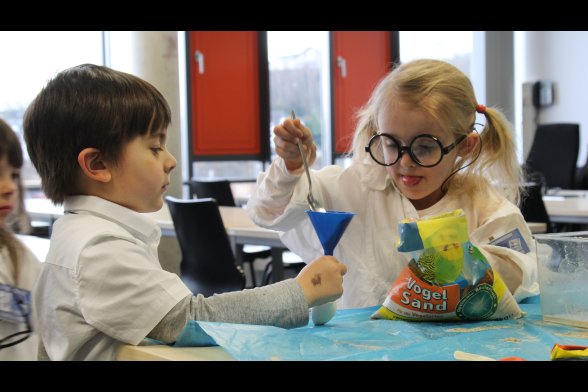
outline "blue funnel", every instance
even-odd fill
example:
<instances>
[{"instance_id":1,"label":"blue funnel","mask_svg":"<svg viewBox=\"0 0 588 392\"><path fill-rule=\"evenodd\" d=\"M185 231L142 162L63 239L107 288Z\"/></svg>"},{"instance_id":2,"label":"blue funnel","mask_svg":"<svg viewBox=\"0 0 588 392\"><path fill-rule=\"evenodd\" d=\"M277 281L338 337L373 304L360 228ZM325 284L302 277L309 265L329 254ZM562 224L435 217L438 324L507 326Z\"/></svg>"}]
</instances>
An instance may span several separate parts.
<instances>
[{"instance_id":1,"label":"blue funnel","mask_svg":"<svg viewBox=\"0 0 588 392\"><path fill-rule=\"evenodd\" d=\"M350 221L355 214L354 213L337 211L317 212L306 210L322 245L325 255L333 255L334 248L336 247L341 237L345 231Z\"/></svg>"}]
</instances>

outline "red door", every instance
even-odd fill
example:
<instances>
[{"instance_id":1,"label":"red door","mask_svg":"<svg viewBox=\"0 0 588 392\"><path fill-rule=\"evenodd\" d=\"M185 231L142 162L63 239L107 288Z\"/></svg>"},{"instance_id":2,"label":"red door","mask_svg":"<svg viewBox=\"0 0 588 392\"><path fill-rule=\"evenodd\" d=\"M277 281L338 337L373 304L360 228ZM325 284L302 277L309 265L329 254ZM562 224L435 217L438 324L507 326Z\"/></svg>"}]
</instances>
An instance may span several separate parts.
<instances>
[{"instance_id":1,"label":"red door","mask_svg":"<svg viewBox=\"0 0 588 392\"><path fill-rule=\"evenodd\" d=\"M261 153L261 134L267 135L267 129L261 129L265 121L260 121L260 72L258 31L194 31L189 33L189 65L191 139L193 156L198 159L222 156L226 160L236 157L241 158L258 158Z\"/></svg>"},{"instance_id":2,"label":"red door","mask_svg":"<svg viewBox=\"0 0 588 392\"><path fill-rule=\"evenodd\" d=\"M390 31L334 31L331 35L331 57L333 96L333 137L334 155L342 154L350 150L356 123L356 113L366 102L377 84L390 69L392 64L391 35Z\"/></svg>"}]
</instances>

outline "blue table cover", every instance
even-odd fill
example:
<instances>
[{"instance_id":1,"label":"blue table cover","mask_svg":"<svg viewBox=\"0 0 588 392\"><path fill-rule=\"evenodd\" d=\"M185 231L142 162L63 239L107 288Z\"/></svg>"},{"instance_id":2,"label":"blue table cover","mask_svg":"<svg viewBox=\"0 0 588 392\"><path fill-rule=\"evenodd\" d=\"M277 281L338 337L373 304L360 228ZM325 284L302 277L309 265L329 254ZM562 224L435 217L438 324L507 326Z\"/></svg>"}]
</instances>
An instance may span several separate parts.
<instances>
[{"instance_id":1,"label":"blue table cover","mask_svg":"<svg viewBox=\"0 0 588 392\"><path fill-rule=\"evenodd\" d=\"M551 349L555 343L588 346L588 329L548 323L543 322L538 297L520 306L527 315L523 318L515 320L473 322L415 322L383 320L371 320L370 315L379 307L339 310L334 318L323 326L314 326L311 321L307 326L289 330L276 327L212 322L194 322L189 324L175 345L180 346L220 345L237 360L435 360L454 360L454 352L458 350L487 356L497 359L513 356L521 357L527 360L549 360Z\"/></svg>"}]
</instances>

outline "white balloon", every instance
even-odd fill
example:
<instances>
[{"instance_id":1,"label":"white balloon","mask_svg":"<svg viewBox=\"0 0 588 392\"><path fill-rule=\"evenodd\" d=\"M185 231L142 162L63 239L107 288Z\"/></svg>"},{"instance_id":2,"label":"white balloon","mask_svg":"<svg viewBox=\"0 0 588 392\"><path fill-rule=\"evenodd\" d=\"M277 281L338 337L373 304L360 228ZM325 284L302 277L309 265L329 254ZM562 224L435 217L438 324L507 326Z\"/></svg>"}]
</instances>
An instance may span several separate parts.
<instances>
[{"instance_id":1,"label":"white balloon","mask_svg":"<svg viewBox=\"0 0 588 392\"><path fill-rule=\"evenodd\" d=\"M326 323L335 315L337 307L335 302L328 302L328 303L311 308L311 319L315 325L322 325Z\"/></svg>"}]
</instances>

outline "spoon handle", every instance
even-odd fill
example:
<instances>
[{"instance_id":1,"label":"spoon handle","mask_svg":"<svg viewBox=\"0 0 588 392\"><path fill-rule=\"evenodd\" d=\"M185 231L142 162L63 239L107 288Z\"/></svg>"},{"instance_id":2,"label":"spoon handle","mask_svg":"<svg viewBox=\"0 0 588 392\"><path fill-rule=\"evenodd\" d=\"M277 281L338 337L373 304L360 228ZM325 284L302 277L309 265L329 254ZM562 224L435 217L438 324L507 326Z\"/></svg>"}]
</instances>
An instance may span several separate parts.
<instances>
[{"instance_id":1,"label":"spoon handle","mask_svg":"<svg viewBox=\"0 0 588 392\"><path fill-rule=\"evenodd\" d=\"M311 191L311 183L309 170L306 158L301 141L298 138L297 144L303 163L308 180L309 184L309 191ZM294 110L291 111L291 116L292 120L296 120L296 116Z\"/></svg>"}]
</instances>

